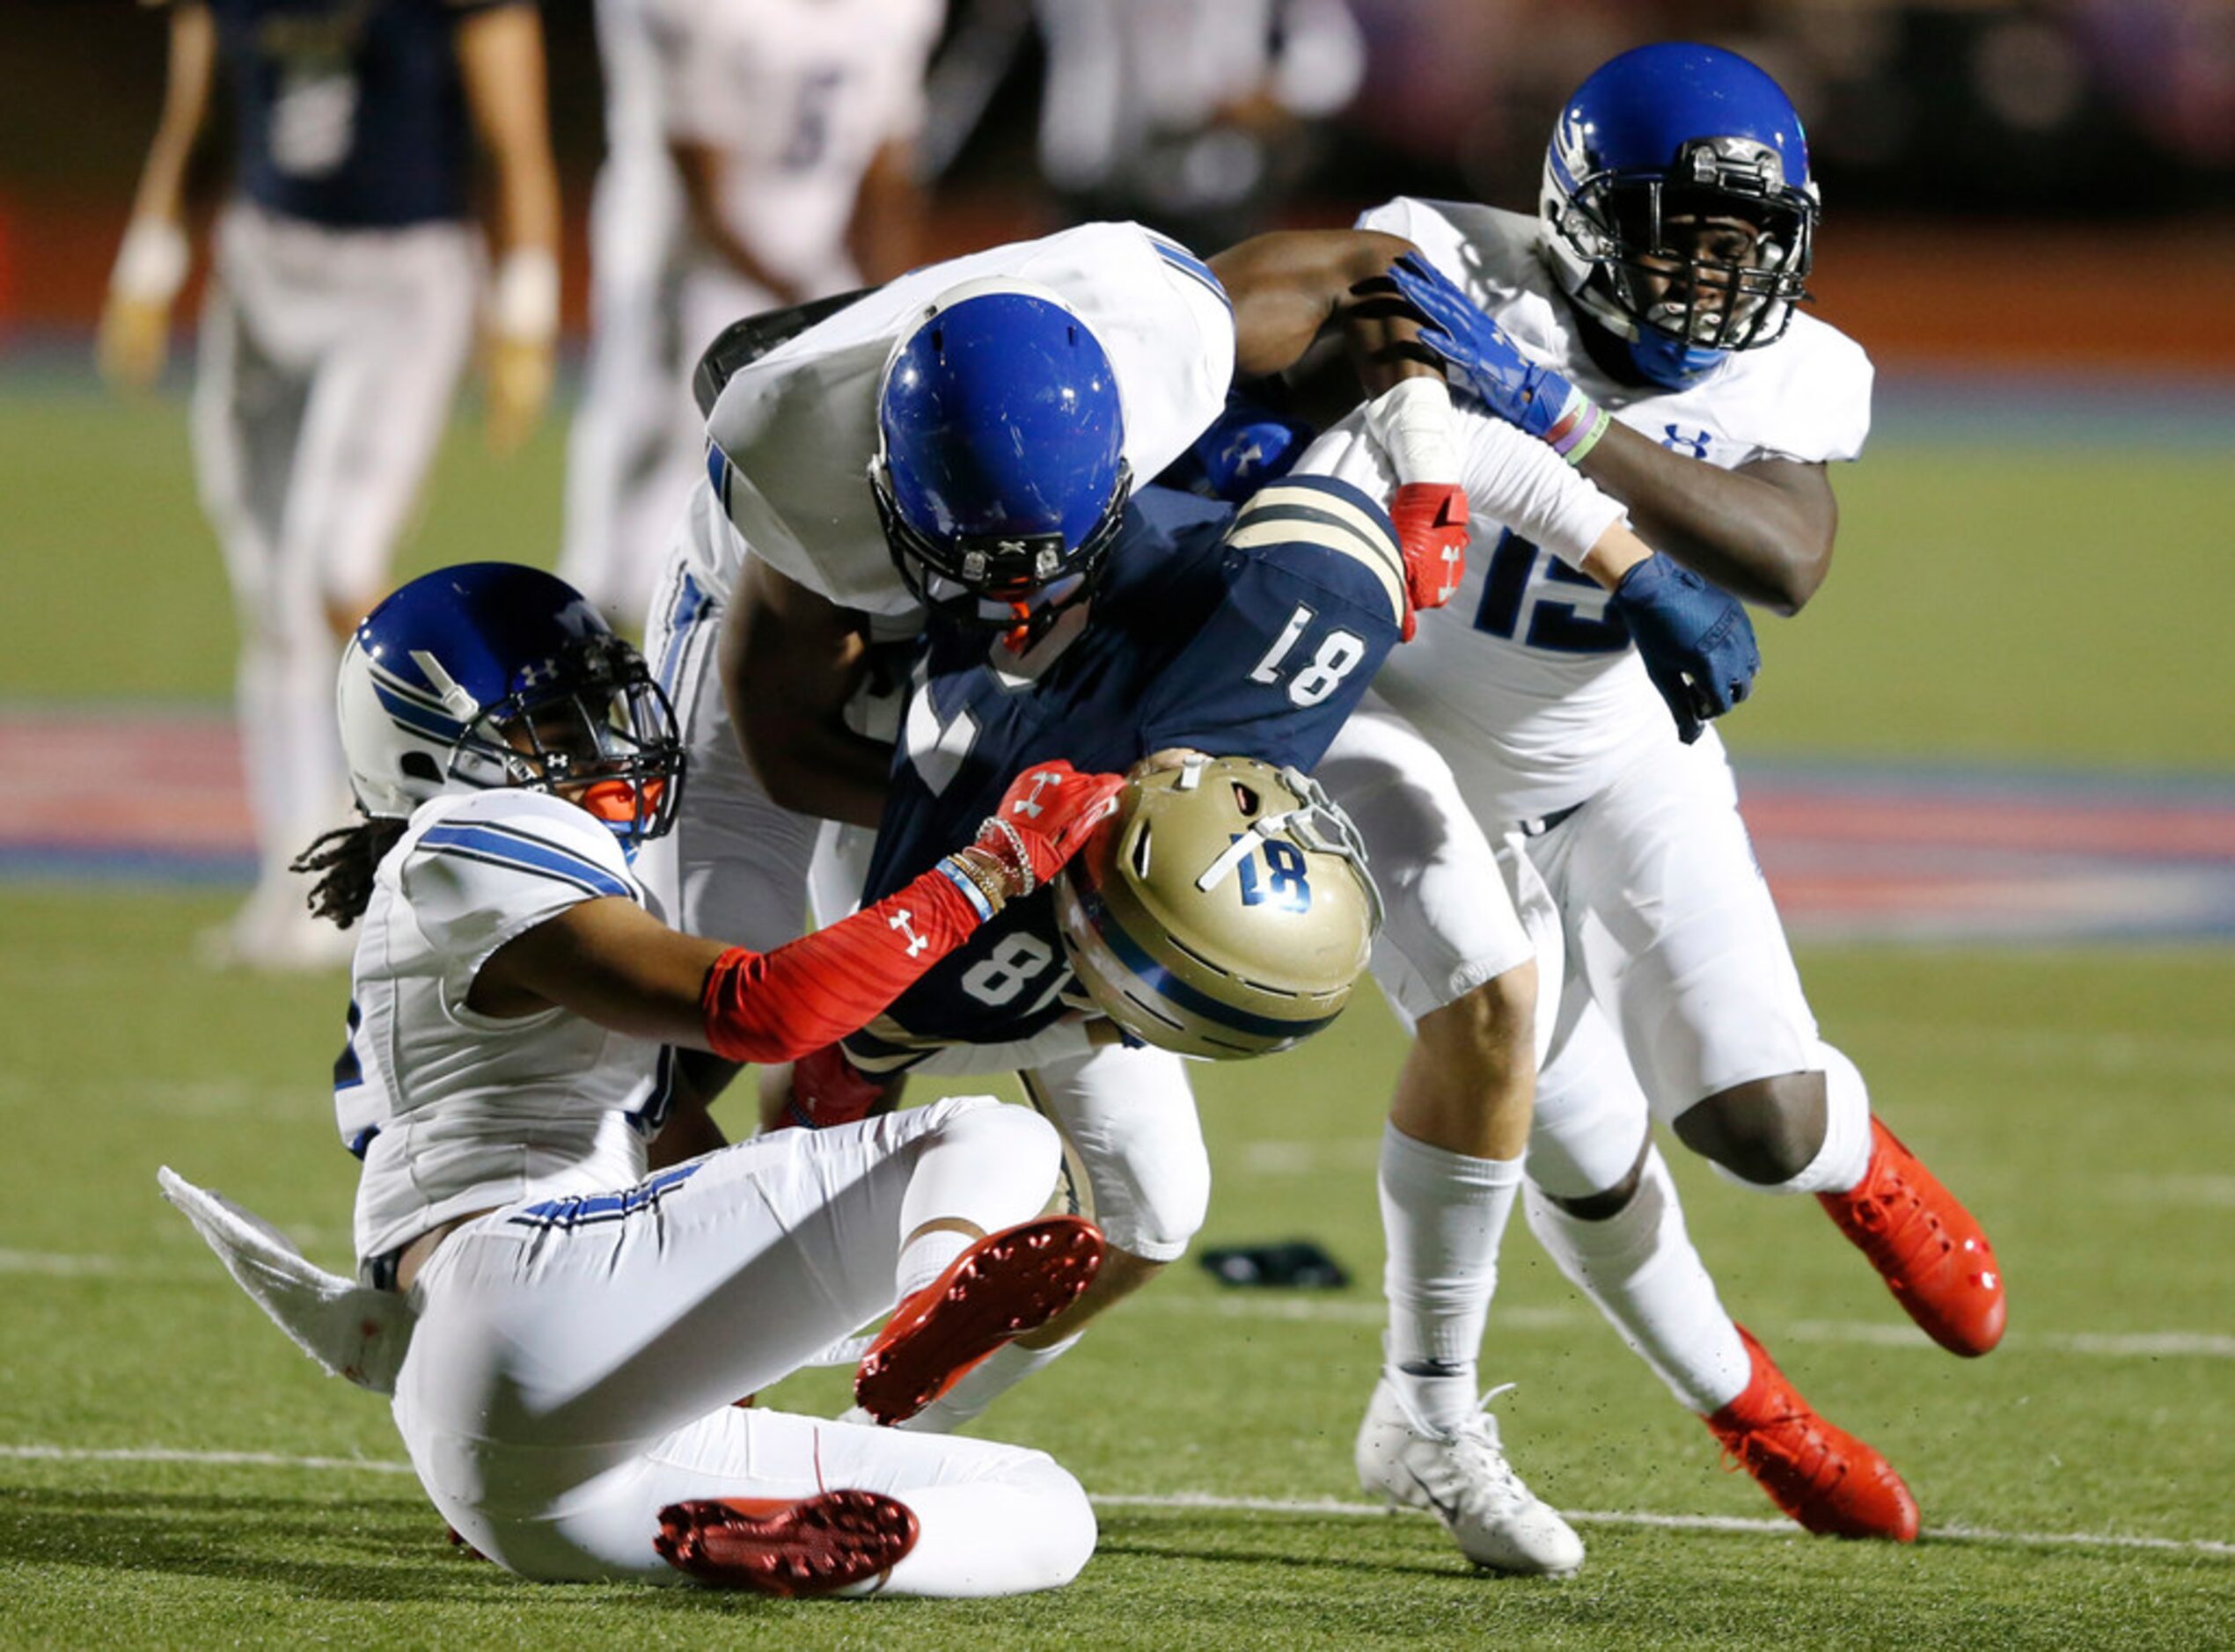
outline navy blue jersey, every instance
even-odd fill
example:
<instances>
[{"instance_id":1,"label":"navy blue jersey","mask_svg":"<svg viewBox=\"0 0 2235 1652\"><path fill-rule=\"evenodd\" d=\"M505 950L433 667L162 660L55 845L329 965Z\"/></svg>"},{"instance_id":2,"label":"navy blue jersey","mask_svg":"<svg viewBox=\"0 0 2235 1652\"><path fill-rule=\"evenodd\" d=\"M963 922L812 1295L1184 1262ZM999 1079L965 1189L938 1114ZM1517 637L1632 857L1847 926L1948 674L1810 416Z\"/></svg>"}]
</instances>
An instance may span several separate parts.
<instances>
[{"instance_id":1,"label":"navy blue jersey","mask_svg":"<svg viewBox=\"0 0 2235 1652\"><path fill-rule=\"evenodd\" d=\"M469 129L453 30L461 14L517 0L205 0L211 9L234 102L238 142L238 186L250 199L279 214L339 228L388 228L465 217L468 208Z\"/></svg>"},{"instance_id":2,"label":"navy blue jersey","mask_svg":"<svg viewBox=\"0 0 2235 1652\"><path fill-rule=\"evenodd\" d=\"M1403 610L1402 563L1388 517L1368 496L1334 479L1296 478L1264 488L1241 510L1156 487L1137 494L1082 631L1029 679L1000 669L1012 661L983 633L936 625L922 643L863 901L882 899L971 837L1016 774L1034 763L1066 758L1083 771L1121 771L1158 749L1184 747L1309 770L1358 703L1397 636ZM917 1042L989 1043L1030 1037L1062 1015L1068 977L1049 892L1012 902L846 1047L870 1065L889 1065Z\"/></svg>"}]
</instances>

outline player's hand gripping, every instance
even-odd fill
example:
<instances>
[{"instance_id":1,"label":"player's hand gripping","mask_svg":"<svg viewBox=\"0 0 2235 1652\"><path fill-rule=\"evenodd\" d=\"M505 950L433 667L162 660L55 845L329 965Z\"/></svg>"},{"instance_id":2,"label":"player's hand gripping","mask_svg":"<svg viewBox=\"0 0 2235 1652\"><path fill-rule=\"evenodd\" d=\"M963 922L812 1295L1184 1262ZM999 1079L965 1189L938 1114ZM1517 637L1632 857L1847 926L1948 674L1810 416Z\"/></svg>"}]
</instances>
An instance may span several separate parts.
<instances>
[{"instance_id":1,"label":"player's hand gripping","mask_svg":"<svg viewBox=\"0 0 2235 1652\"><path fill-rule=\"evenodd\" d=\"M1726 591L1657 552L1630 567L1614 588L1608 602L1626 623L1652 683L1668 705L1684 743L1696 742L1707 720L1719 716L1747 698L1761 663L1753 627L1742 606Z\"/></svg>"},{"instance_id":2,"label":"player's hand gripping","mask_svg":"<svg viewBox=\"0 0 2235 1652\"><path fill-rule=\"evenodd\" d=\"M1411 641L1417 629L1416 610L1442 607L1457 593L1465 574L1465 554L1469 544L1468 501L1464 489L1455 484L1415 482L1398 486L1389 508L1403 557L1408 605L1402 629L1402 640Z\"/></svg>"},{"instance_id":3,"label":"player's hand gripping","mask_svg":"<svg viewBox=\"0 0 2235 1652\"><path fill-rule=\"evenodd\" d=\"M1496 415L1548 444L1572 464L1579 464L1604 432L1608 416L1554 368L1530 361L1504 329L1480 310L1463 290L1422 257L1408 253L1391 267L1390 276L1402 296L1425 319L1420 340L1446 361L1453 380L1475 393Z\"/></svg>"},{"instance_id":4,"label":"player's hand gripping","mask_svg":"<svg viewBox=\"0 0 2235 1652\"><path fill-rule=\"evenodd\" d=\"M1030 767L1016 777L971 847L997 862L1011 898L1027 895L1049 880L1082 847L1095 827L1115 812L1126 780L1119 774L1080 773L1066 762L1059 760Z\"/></svg>"}]
</instances>

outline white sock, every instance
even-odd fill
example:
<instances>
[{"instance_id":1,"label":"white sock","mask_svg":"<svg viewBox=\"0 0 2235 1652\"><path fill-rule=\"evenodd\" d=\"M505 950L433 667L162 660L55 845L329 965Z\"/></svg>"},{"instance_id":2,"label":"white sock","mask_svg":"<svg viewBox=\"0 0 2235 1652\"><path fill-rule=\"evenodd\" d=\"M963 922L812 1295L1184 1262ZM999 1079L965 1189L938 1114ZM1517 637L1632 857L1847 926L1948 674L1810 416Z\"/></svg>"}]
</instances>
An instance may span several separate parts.
<instances>
[{"instance_id":1,"label":"white sock","mask_svg":"<svg viewBox=\"0 0 2235 1652\"><path fill-rule=\"evenodd\" d=\"M918 1233L927 1222L959 1220L990 1233L1038 1216L1046 1204L1060 1164L1060 1143L1053 1128L1036 1114L1022 1107L990 1103L962 1110L925 1138L902 1203L896 1286L901 1297L932 1283L972 1242L974 1236L946 1229Z\"/></svg>"},{"instance_id":2,"label":"white sock","mask_svg":"<svg viewBox=\"0 0 2235 1652\"><path fill-rule=\"evenodd\" d=\"M1734 1185L1775 1195L1844 1192L1858 1185L1867 1170L1873 1146L1867 1089L1858 1069L1843 1052L1820 1042L1815 1050L1825 1079L1827 1131L1817 1153L1802 1170L1784 1182L1755 1182L1711 1160L1713 1173Z\"/></svg>"},{"instance_id":3,"label":"white sock","mask_svg":"<svg viewBox=\"0 0 2235 1652\"><path fill-rule=\"evenodd\" d=\"M1478 1399L1476 1363L1497 1276L1497 1255L1521 1179L1522 1161L1476 1159L1418 1141L1386 1124L1380 1159L1379 1188L1386 1244L1385 1292L1390 1311L1387 1362L1391 1378L1402 1387L1417 1418L1433 1429L1453 1432L1472 1414Z\"/></svg>"},{"instance_id":4,"label":"white sock","mask_svg":"<svg viewBox=\"0 0 2235 1652\"><path fill-rule=\"evenodd\" d=\"M1743 1393L1750 1376L1750 1360L1686 1229L1674 1186L1658 1149L1648 1147L1636 1194L1623 1210L1604 1221L1586 1221L1572 1215L1532 1184L1526 1190L1525 1203L1529 1227L1564 1276L1596 1304L1633 1351L1645 1360L1682 1404L1704 1415L1719 1409Z\"/></svg>"},{"instance_id":5,"label":"white sock","mask_svg":"<svg viewBox=\"0 0 2235 1652\"><path fill-rule=\"evenodd\" d=\"M1081 1332L1044 1348L1028 1348L1014 1341L1003 1346L969 1372L948 1393L932 1402L914 1416L895 1426L908 1432L951 1434L984 1413L1000 1395L1062 1356L1079 1342Z\"/></svg>"},{"instance_id":6,"label":"white sock","mask_svg":"<svg viewBox=\"0 0 2235 1652\"><path fill-rule=\"evenodd\" d=\"M322 620L314 618L315 632L283 646L253 640L241 651L235 698L239 741L260 856L260 886L279 893L289 905L299 905L308 886L288 874L287 864L319 834L350 821L338 730L333 713L333 683L339 663L339 646L326 639Z\"/></svg>"}]
</instances>

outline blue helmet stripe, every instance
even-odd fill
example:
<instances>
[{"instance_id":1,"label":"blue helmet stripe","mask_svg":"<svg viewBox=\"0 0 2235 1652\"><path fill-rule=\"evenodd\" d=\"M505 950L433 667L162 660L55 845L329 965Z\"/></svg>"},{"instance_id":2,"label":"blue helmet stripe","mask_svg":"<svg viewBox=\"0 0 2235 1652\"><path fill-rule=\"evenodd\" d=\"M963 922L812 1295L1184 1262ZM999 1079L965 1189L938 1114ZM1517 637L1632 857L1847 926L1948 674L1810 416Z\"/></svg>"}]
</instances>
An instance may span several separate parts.
<instances>
[{"instance_id":1,"label":"blue helmet stripe","mask_svg":"<svg viewBox=\"0 0 2235 1652\"><path fill-rule=\"evenodd\" d=\"M1098 893L1085 894L1081 903L1098 936L1145 985L1181 1008L1235 1032L1257 1037L1300 1039L1331 1023L1335 1015L1308 1020L1288 1020L1260 1016L1214 999L1173 974L1147 954L1118 925L1111 921Z\"/></svg>"},{"instance_id":2,"label":"blue helmet stripe","mask_svg":"<svg viewBox=\"0 0 2235 1652\"><path fill-rule=\"evenodd\" d=\"M444 743L453 743L464 735L465 726L432 710L414 698L408 698L375 676L370 680L378 702L392 720L407 731Z\"/></svg>"}]
</instances>

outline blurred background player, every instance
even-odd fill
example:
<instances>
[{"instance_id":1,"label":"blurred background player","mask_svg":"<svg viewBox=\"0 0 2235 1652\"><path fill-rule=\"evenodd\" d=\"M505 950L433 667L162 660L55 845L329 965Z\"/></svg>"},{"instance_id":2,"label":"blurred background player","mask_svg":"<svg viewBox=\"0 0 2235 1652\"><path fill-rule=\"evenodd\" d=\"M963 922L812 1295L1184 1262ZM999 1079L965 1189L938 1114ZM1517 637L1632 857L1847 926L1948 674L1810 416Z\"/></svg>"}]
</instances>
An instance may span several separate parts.
<instances>
[{"instance_id":1,"label":"blurred background player","mask_svg":"<svg viewBox=\"0 0 2235 1652\"><path fill-rule=\"evenodd\" d=\"M547 134L541 26L526 0L180 0L172 7L167 90L102 317L98 360L114 384L149 386L165 359L170 309L191 263L184 221L184 179L222 62L234 108L234 192L216 228L191 424L201 491L234 588L240 638L236 707L261 865L251 899L211 944L221 961L282 969L340 962L331 931L312 924L286 867L293 850L333 815L345 793L330 703L340 640L387 586L389 559L411 515L480 320L487 348L487 430L493 447L508 452L526 437L548 393L558 312L559 196ZM469 224L469 128L492 163L494 280L484 285L482 243Z\"/></svg>"},{"instance_id":2,"label":"blurred background player","mask_svg":"<svg viewBox=\"0 0 2235 1652\"><path fill-rule=\"evenodd\" d=\"M1193 245L1225 245L1256 231L1312 165L1320 125L1352 101L1366 74L1366 40L1344 0L1033 0L1047 60L1037 133L1041 175L1075 219L1136 218Z\"/></svg>"},{"instance_id":3,"label":"blurred background player","mask_svg":"<svg viewBox=\"0 0 2235 1652\"><path fill-rule=\"evenodd\" d=\"M1922 1327L1953 1352L1983 1355L2002 1335L2003 1285L1979 1225L1872 1116L1860 1073L1820 1037L1747 836L1721 742L1684 713L1697 682L1672 683L1639 654L1638 617L1510 522L1471 569L1457 603L1376 684L1449 762L1476 819L1503 830L1513 869L1540 876L1563 915L1566 961L1528 1161L1530 1223L1554 1258L1789 1513L1812 1530L1907 1539L1917 1531L1916 1506L1882 1457L1816 1417L1716 1299L1649 1133L1655 1116L1734 1181L1775 1192L1814 1192ZM1640 48L1606 64L1568 100L1549 149L1539 216L1401 199L1361 221L1415 240L1429 264L1396 273L1398 288L1439 322L1427 336L1484 405L1455 410L1470 455L1532 436L1548 478L1605 490L1672 556L1625 577L1711 581L1788 613L1813 595L1829 561L1836 517L1825 464L1858 456L1869 420L1870 364L1843 334L1796 311L1808 269L1818 204L1798 119L1774 82L1740 57L1706 47ZM1359 1441L1361 1479L1402 1495L1405 1456L1448 1429L1447 1408L1473 1386L1471 1351L1463 1361L1393 1363ZM1371 484L1369 447L1353 435L1347 464L1331 445L1306 458ZM1517 1188L1509 1179L1496 1220L1478 1232L1491 1256ZM1473 1172L1456 1158L1445 1167L1456 1201ZM1463 925L1464 914L1428 911L1430 926Z\"/></svg>"},{"instance_id":4,"label":"blurred background player","mask_svg":"<svg viewBox=\"0 0 2235 1652\"><path fill-rule=\"evenodd\" d=\"M596 0L595 24L603 96L605 148L590 195L587 230L590 265L589 329L581 391L568 432L560 574L588 596L624 631L641 631L644 594L634 589L625 549L643 535L663 536L675 506L660 501L675 442L677 384L688 376L677 312L684 231L680 187L662 126L659 62L646 20L645 0Z\"/></svg>"},{"instance_id":5,"label":"blurred background player","mask_svg":"<svg viewBox=\"0 0 2235 1652\"><path fill-rule=\"evenodd\" d=\"M703 464L705 425L690 396L690 373L707 347L732 321L887 280L917 261L920 205L914 161L927 62L941 32L943 0L600 0L598 36L607 78L608 150L591 215L594 332L582 405L570 441L566 537L560 570L627 626L641 627L675 521Z\"/></svg>"}]
</instances>

